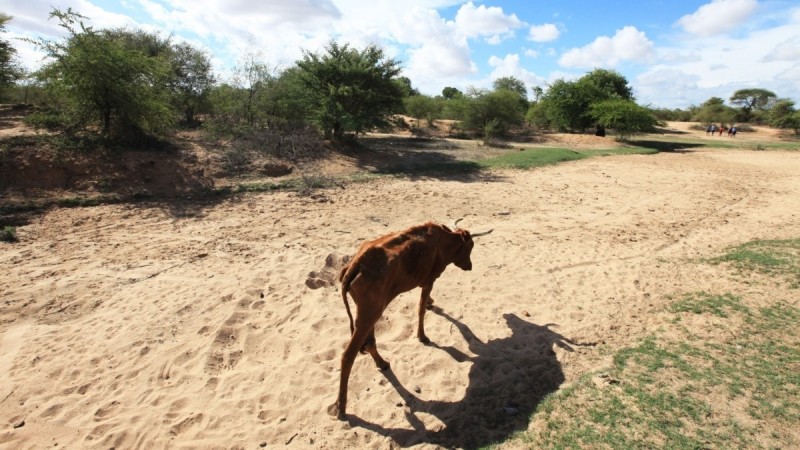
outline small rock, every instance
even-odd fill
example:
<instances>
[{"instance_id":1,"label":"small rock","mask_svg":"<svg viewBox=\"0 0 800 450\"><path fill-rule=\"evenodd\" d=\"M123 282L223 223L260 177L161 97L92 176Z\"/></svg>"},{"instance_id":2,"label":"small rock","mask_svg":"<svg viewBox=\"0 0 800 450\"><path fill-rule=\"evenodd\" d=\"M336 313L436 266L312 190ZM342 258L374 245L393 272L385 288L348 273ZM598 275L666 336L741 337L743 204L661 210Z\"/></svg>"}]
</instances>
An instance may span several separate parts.
<instances>
[{"instance_id":1,"label":"small rock","mask_svg":"<svg viewBox=\"0 0 800 450\"><path fill-rule=\"evenodd\" d=\"M512 415L517 415L519 411L517 408L507 406L502 408L507 415L514 416Z\"/></svg>"},{"instance_id":2,"label":"small rock","mask_svg":"<svg viewBox=\"0 0 800 450\"><path fill-rule=\"evenodd\" d=\"M25 426L25 422L24 419L14 423L13 426L14 429L17 429L22 427Z\"/></svg>"},{"instance_id":3,"label":"small rock","mask_svg":"<svg viewBox=\"0 0 800 450\"><path fill-rule=\"evenodd\" d=\"M267 443L265 442L261 442L259 445L259 447L263 448L267 446Z\"/></svg>"},{"instance_id":4,"label":"small rock","mask_svg":"<svg viewBox=\"0 0 800 450\"><path fill-rule=\"evenodd\" d=\"M419 386L415 386L413 390L414 390L414 392L419 394L420 392L421 394L421 388Z\"/></svg>"}]
</instances>

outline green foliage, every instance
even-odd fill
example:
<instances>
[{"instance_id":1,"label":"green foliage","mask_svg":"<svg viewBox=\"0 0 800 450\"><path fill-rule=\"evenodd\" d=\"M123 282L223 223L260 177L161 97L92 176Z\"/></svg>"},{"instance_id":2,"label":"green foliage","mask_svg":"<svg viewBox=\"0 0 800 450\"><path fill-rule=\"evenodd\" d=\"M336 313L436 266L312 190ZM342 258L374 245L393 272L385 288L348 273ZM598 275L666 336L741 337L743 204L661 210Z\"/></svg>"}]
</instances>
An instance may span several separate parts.
<instances>
[{"instance_id":1,"label":"green foliage","mask_svg":"<svg viewBox=\"0 0 800 450\"><path fill-rule=\"evenodd\" d=\"M398 87L401 92L404 99L412 96L416 96L420 95L420 92L412 86L411 80L408 77L402 76L393 79L393 81Z\"/></svg>"},{"instance_id":2,"label":"green foliage","mask_svg":"<svg viewBox=\"0 0 800 450\"><path fill-rule=\"evenodd\" d=\"M11 226L4 226L0 232L0 242L16 242L17 240L16 231L15 227Z\"/></svg>"},{"instance_id":3,"label":"green foliage","mask_svg":"<svg viewBox=\"0 0 800 450\"><path fill-rule=\"evenodd\" d=\"M673 109L661 108L650 108L651 113L660 121L680 121L687 122L692 120L692 115L691 111L678 108Z\"/></svg>"},{"instance_id":4,"label":"green foliage","mask_svg":"<svg viewBox=\"0 0 800 450\"><path fill-rule=\"evenodd\" d=\"M177 109L183 111L185 120L188 125L194 125L196 121L196 114L210 111L209 95L213 84L215 80L209 56L204 52L186 43L178 43L169 48L168 57L172 74L170 85L173 95L173 103Z\"/></svg>"},{"instance_id":5,"label":"green foliage","mask_svg":"<svg viewBox=\"0 0 800 450\"><path fill-rule=\"evenodd\" d=\"M633 101L632 91L625 77L616 72L602 69L596 69L575 81L556 80L542 97L543 114L539 113L539 117L543 115L549 125L559 130L565 130L581 132L595 125L595 121L590 113L591 105L602 101L615 99Z\"/></svg>"},{"instance_id":6,"label":"green foliage","mask_svg":"<svg viewBox=\"0 0 800 450\"><path fill-rule=\"evenodd\" d=\"M711 97L698 108L694 112L691 120L704 123L731 123L735 121L737 117L737 111L734 109L724 104L724 100L718 97Z\"/></svg>"},{"instance_id":7,"label":"green foliage","mask_svg":"<svg viewBox=\"0 0 800 450\"><path fill-rule=\"evenodd\" d=\"M173 120L167 83L170 74L168 62L159 56L152 56L138 45L137 35L116 31L96 31L81 22L82 16L68 9L65 13L55 8L49 16L57 18L69 35L63 42L38 41L38 43L53 61L38 72L52 98L58 98L51 106L60 109L69 129L81 129L93 124L99 124L103 136L115 137L142 132L163 132L171 125Z\"/></svg>"},{"instance_id":8,"label":"green foliage","mask_svg":"<svg viewBox=\"0 0 800 450\"><path fill-rule=\"evenodd\" d=\"M521 98L527 102L527 89L523 81L511 76L506 77L502 77L497 79L493 82L493 86L494 90L508 90L517 93Z\"/></svg>"},{"instance_id":9,"label":"green foliage","mask_svg":"<svg viewBox=\"0 0 800 450\"><path fill-rule=\"evenodd\" d=\"M14 84L15 81L23 77L23 71L14 58L16 51L7 40L0 40L0 94L7 88ZM0 12L0 32L5 31L5 24L13 18Z\"/></svg>"},{"instance_id":10,"label":"green foliage","mask_svg":"<svg viewBox=\"0 0 800 450\"><path fill-rule=\"evenodd\" d=\"M800 111L796 110L793 101L788 99L782 99L777 101L769 111L769 122L771 126L778 128L794 130L796 134L800 134Z\"/></svg>"},{"instance_id":11,"label":"green foliage","mask_svg":"<svg viewBox=\"0 0 800 450\"><path fill-rule=\"evenodd\" d=\"M491 91L471 89L466 96L460 99L451 100L453 106L460 106L458 117L466 129L479 130L486 138L486 132L488 128L492 136L497 136L506 132L510 127L522 125L524 121L525 108L520 102L519 94L511 90L503 89Z\"/></svg>"},{"instance_id":12,"label":"green foliage","mask_svg":"<svg viewBox=\"0 0 800 450\"><path fill-rule=\"evenodd\" d=\"M624 140L635 134L651 130L656 125L657 121L648 109L638 105L634 102L630 100L618 99L611 99L591 104L589 114L600 127L615 129L618 134L620 139Z\"/></svg>"},{"instance_id":13,"label":"green foliage","mask_svg":"<svg viewBox=\"0 0 800 450\"><path fill-rule=\"evenodd\" d=\"M626 78L616 71L603 69L596 69L581 77L577 82L586 86L595 91L593 96L595 100L610 99L634 100L632 89L629 85Z\"/></svg>"},{"instance_id":14,"label":"green foliage","mask_svg":"<svg viewBox=\"0 0 800 450\"><path fill-rule=\"evenodd\" d=\"M777 98L775 93L765 89L755 88L738 90L731 96L730 100L731 104L740 107L743 114L742 120L746 122L752 118L755 111L764 110L768 109Z\"/></svg>"},{"instance_id":15,"label":"green foliage","mask_svg":"<svg viewBox=\"0 0 800 450\"><path fill-rule=\"evenodd\" d=\"M427 120L428 126L432 125L434 119L439 117L441 108L441 104L431 97L424 95L414 95L404 99L404 104L406 113L420 121L423 119Z\"/></svg>"},{"instance_id":16,"label":"green foliage","mask_svg":"<svg viewBox=\"0 0 800 450\"><path fill-rule=\"evenodd\" d=\"M311 116L327 138L342 139L347 132L360 133L371 127L387 124L387 117L401 109L403 93L395 79L401 71L398 61L386 57L380 48L372 46L359 50L330 41L323 54L306 52L302 60L297 61L305 87L309 90L317 106Z\"/></svg>"},{"instance_id":17,"label":"green foliage","mask_svg":"<svg viewBox=\"0 0 800 450\"><path fill-rule=\"evenodd\" d=\"M576 82L559 79L552 84L544 95L540 103L546 123L560 131L582 131L591 125L591 119L585 115L592 100L590 93L585 85L580 85Z\"/></svg>"},{"instance_id":18,"label":"green foliage","mask_svg":"<svg viewBox=\"0 0 800 450\"><path fill-rule=\"evenodd\" d=\"M445 99L449 99L448 100L463 96L462 92L456 88L447 86L449 87L444 87L442 91L442 95Z\"/></svg>"}]
</instances>

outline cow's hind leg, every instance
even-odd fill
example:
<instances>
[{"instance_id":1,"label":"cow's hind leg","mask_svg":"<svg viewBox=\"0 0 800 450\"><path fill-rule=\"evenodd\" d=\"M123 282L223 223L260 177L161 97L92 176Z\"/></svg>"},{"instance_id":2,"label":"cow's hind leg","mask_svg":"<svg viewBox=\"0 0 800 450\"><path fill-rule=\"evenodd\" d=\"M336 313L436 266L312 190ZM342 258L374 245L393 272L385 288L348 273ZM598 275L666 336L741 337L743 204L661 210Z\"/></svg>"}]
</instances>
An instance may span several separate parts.
<instances>
[{"instance_id":1,"label":"cow's hind leg","mask_svg":"<svg viewBox=\"0 0 800 450\"><path fill-rule=\"evenodd\" d=\"M380 356L377 350L377 345L374 332L374 325L362 348L362 353L368 352L373 359L377 367L381 370L385 370L389 368L389 363Z\"/></svg>"},{"instance_id":2,"label":"cow's hind leg","mask_svg":"<svg viewBox=\"0 0 800 450\"><path fill-rule=\"evenodd\" d=\"M373 345L367 349L374 358L377 355L376 363L380 365L379 360L388 365L376 352L374 342L375 342L373 329L375 324L382 314L382 309L378 308L371 308L364 305L379 305L379 302L357 302L357 310L354 328L351 338L342 356L341 363L341 369L339 390L336 402L328 408L328 413L343 421L346 417L346 411L347 395L349 376L356 357L359 351L364 348L367 339L371 337ZM369 350L371 347L373 351Z\"/></svg>"},{"instance_id":3,"label":"cow's hind leg","mask_svg":"<svg viewBox=\"0 0 800 450\"><path fill-rule=\"evenodd\" d=\"M327 408L330 415L336 416L340 420L346 419L346 410L348 383L350 374L354 361L368 334L369 327L362 327L357 319L354 331L341 359L341 365L340 382L338 396L336 402Z\"/></svg>"}]
</instances>

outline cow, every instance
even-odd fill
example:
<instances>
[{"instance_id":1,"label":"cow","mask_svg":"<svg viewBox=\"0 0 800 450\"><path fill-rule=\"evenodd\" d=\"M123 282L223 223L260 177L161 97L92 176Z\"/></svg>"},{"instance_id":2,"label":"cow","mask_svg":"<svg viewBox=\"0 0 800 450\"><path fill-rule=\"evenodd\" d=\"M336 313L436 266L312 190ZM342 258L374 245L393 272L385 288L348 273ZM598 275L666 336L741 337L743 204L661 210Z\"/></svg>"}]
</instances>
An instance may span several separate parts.
<instances>
[{"instance_id":1,"label":"cow","mask_svg":"<svg viewBox=\"0 0 800 450\"><path fill-rule=\"evenodd\" d=\"M422 288L418 309L417 339L425 344L430 342L424 331L425 310L433 304L430 294L436 280L450 263L467 272L472 269L471 254L474 245L473 238L491 233L493 230L473 234L457 226L462 219L457 219L452 230L445 225L429 222L364 242L347 265L341 269L340 276L342 297L350 322L351 338L342 356L339 391L337 401L327 409L329 413L343 421L346 416L347 389L350 372L358 352L369 353L380 370L387 370L390 364L379 355L374 334L374 326L390 302L398 295L418 287ZM354 322L347 296L348 292L356 305L356 317Z\"/></svg>"}]
</instances>

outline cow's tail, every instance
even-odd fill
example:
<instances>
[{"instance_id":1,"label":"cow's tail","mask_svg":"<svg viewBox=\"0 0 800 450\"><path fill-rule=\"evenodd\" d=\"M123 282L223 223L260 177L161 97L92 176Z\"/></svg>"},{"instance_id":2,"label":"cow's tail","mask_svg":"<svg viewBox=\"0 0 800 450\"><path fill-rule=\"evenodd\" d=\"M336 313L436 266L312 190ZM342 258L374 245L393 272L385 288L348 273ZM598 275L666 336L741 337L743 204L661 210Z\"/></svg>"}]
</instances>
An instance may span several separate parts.
<instances>
[{"instance_id":1,"label":"cow's tail","mask_svg":"<svg viewBox=\"0 0 800 450\"><path fill-rule=\"evenodd\" d=\"M349 320L351 335L353 334L354 328L353 317L349 306L349 302L347 296L351 283L358 274L358 264L351 264L342 268L339 278L342 284L342 297Z\"/></svg>"}]
</instances>

